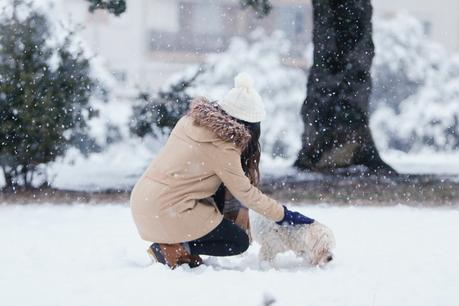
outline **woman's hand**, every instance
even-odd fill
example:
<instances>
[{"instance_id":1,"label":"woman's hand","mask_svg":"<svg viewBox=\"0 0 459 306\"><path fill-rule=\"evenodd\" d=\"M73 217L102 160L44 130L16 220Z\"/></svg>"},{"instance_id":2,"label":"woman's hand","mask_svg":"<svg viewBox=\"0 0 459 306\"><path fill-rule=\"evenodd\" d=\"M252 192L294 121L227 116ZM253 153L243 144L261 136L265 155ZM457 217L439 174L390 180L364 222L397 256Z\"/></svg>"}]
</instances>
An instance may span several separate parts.
<instances>
[{"instance_id":1,"label":"woman's hand","mask_svg":"<svg viewBox=\"0 0 459 306\"><path fill-rule=\"evenodd\" d=\"M305 224L310 224L314 222L314 219L312 219L298 212L288 210L285 205L283 206L284 210L284 218L276 223L280 225L289 225L291 226Z\"/></svg>"}]
</instances>

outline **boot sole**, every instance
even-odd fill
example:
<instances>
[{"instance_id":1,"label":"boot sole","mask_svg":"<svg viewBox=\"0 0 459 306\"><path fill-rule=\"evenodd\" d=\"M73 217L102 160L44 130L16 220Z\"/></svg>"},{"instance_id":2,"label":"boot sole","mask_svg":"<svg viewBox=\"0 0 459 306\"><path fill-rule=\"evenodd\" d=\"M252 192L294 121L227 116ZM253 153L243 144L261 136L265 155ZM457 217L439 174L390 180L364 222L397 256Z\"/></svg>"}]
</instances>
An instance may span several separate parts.
<instances>
[{"instance_id":1,"label":"boot sole","mask_svg":"<svg viewBox=\"0 0 459 306\"><path fill-rule=\"evenodd\" d=\"M157 263L158 261L155 256L153 252L149 247L146 251L151 261L151 264Z\"/></svg>"}]
</instances>

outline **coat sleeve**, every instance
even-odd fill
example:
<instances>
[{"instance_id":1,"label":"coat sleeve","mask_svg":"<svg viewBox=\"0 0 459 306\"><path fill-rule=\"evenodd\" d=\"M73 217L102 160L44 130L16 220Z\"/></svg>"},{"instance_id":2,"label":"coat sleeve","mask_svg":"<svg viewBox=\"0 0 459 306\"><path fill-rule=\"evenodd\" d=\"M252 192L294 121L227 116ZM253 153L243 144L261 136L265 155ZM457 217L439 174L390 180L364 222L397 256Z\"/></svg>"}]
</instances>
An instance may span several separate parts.
<instances>
[{"instance_id":1,"label":"coat sleeve","mask_svg":"<svg viewBox=\"0 0 459 306\"><path fill-rule=\"evenodd\" d=\"M213 161L214 161L214 171L235 198L247 207L268 218L274 221L279 221L283 219L284 213L283 207L276 201L265 195L256 187L252 185L242 169L240 151L235 147L228 145L220 148L219 152L215 154Z\"/></svg>"}]
</instances>

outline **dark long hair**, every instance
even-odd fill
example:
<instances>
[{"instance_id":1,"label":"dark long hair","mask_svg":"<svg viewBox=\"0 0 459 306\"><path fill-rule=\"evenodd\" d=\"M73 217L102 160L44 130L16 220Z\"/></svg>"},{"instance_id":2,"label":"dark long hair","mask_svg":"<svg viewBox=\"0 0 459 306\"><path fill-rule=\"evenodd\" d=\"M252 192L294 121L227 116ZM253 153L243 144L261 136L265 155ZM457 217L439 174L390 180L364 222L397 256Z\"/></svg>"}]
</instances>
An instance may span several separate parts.
<instances>
[{"instance_id":1,"label":"dark long hair","mask_svg":"<svg viewBox=\"0 0 459 306\"><path fill-rule=\"evenodd\" d=\"M260 162L261 148L259 140L261 132L260 123L251 123L243 121L238 121L243 124L244 124L251 134L251 138L247 146L241 155L241 161L242 167L246 175L249 179L252 185L258 185L260 179L259 162Z\"/></svg>"}]
</instances>

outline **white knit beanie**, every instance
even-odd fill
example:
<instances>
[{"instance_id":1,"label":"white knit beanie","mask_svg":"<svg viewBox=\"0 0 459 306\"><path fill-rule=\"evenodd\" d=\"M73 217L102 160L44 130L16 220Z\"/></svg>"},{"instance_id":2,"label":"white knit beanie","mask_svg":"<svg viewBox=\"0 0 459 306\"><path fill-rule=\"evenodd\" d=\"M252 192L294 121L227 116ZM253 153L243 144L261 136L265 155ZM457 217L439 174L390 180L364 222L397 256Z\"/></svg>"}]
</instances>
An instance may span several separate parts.
<instances>
[{"instance_id":1,"label":"white knit beanie","mask_svg":"<svg viewBox=\"0 0 459 306\"><path fill-rule=\"evenodd\" d=\"M256 91L253 86L253 81L249 74L242 72L237 75L234 79L234 87L218 103L223 110L231 116L244 121L253 123L262 121L266 114L261 96Z\"/></svg>"}]
</instances>

